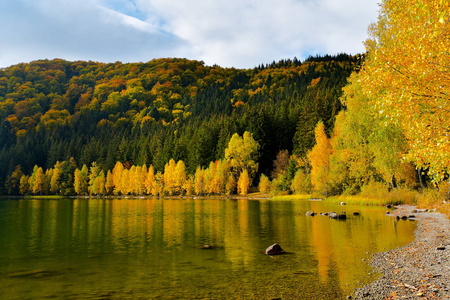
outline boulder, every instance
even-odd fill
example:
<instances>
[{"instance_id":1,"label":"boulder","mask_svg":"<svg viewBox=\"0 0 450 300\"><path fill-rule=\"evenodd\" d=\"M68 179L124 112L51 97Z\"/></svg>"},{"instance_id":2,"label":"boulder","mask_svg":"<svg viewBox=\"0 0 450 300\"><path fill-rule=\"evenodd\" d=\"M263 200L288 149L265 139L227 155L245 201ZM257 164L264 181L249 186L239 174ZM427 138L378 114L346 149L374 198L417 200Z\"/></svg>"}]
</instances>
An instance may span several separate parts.
<instances>
[{"instance_id":1,"label":"boulder","mask_svg":"<svg viewBox=\"0 0 450 300\"><path fill-rule=\"evenodd\" d=\"M346 205L346 203L344 202L340 202L340 205Z\"/></svg>"},{"instance_id":2,"label":"boulder","mask_svg":"<svg viewBox=\"0 0 450 300\"><path fill-rule=\"evenodd\" d=\"M338 215L337 213L333 212L328 212L328 214L326 214L330 217L328 218L336 219Z\"/></svg>"},{"instance_id":3,"label":"boulder","mask_svg":"<svg viewBox=\"0 0 450 300\"><path fill-rule=\"evenodd\" d=\"M283 254L286 252L276 243L270 246L265 250L265 254L268 255L278 255Z\"/></svg>"},{"instance_id":4,"label":"boulder","mask_svg":"<svg viewBox=\"0 0 450 300\"><path fill-rule=\"evenodd\" d=\"M346 219L346 214L344 213L338 214L334 212L331 212L328 214L329 218L336 219L342 219L340 220Z\"/></svg>"},{"instance_id":5,"label":"boulder","mask_svg":"<svg viewBox=\"0 0 450 300\"><path fill-rule=\"evenodd\" d=\"M314 216L316 213L313 211L307 211L306 214L306 216Z\"/></svg>"}]
</instances>

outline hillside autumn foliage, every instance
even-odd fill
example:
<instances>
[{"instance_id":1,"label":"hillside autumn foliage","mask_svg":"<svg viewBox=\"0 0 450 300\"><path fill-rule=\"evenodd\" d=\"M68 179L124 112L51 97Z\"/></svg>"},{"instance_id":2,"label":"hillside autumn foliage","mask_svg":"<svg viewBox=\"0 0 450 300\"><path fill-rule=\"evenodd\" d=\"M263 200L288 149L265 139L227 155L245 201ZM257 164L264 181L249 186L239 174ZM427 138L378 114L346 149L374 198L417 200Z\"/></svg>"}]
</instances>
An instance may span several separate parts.
<instances>
[{"instance_id":1,"label":"hillside autumn foliage","mask_svg":"<svg viewBox=\"0 0 450 300\"><path fill-rule=\"evenodd\" d=\"M253 167L247 166L250 179L259 178L261 173L270 174L273 162L279 150L287 150L291 153L306 153L314 144L314 127L318 120L323 120L327 128L332 128L335 116L341 108L340 97L348 75L360 64L362 57L342 54L334 56L311 57L304 61L284 60L248 69L222 68L218 66L206 66L203 62L177 58L153 60L145 63L104 63L77 61L43 60L16 65L0 70L0 193L7 194L11 191L11 175L19 164L24 174L31 174L35 165L47 170L54 168L57 162L69 161L73 157L80 169L84 165L90 167L94 161L105 174L108 183L107 170L112 171L117 162L136 166L153 166L155 178L161 178L170 160L183 161L187 174L194 174L197 168L206 169L211 162L223 161L228 143L234 134L243 135L245 131L251 132L260 146L255 156ZM236 185L238 178L235 173L229 185ZM148 187L156 192L159 187ZM235 171L242 167L232 166Z\"/></svg>"},{"instance_id":2,"label":"hillside autumn foliage","mask_svg":"<svg viewBox=\"0 0 450 300\"><path fill-rule=\"evenodd\" d=\"M378 21L369 28L370 37L366 42L366 55L311 57L304 61L286 60L245 70L207 66L202 62L183 59L159 59L144 63L124 64L120 63L106 64L92 62L40 61L13 66L0 70L0 185L4 194L47 193L67 195L150 195L157 196L247 193L250 186L258 184L262 193L313 193L321 195L352 194L383 185L387 192L397 188L422 189L428 186L437 186L444 191L450 175L450 98L449 94L450 4L442 0L386 0L381 3Z\"/></svg>"}]
</instances>

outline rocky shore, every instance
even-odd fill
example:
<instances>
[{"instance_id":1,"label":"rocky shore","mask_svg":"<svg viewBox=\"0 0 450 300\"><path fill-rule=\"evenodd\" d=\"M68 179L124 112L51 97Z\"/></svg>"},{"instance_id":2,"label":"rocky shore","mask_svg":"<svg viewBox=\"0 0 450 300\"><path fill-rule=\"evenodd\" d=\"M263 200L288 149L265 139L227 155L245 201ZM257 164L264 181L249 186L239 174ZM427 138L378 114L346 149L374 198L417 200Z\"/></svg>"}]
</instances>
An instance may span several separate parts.
<instances>
[{"instance_id":1,"label":"rocky shore","mask_svg":"<svg viewBox=\"0 0 450 300\"><path fill-rule=\"evenodd\" d=\"M374 254L371 264L382 276L374 282L356 290L348 299L450 299L450 222L445 215L435 212L419 210L412 206L401 205L389 215L396 218L404 216L413 217L419 222L415 234L415 241L403 247L385 252Z\"/></svg>"}]
</instances>

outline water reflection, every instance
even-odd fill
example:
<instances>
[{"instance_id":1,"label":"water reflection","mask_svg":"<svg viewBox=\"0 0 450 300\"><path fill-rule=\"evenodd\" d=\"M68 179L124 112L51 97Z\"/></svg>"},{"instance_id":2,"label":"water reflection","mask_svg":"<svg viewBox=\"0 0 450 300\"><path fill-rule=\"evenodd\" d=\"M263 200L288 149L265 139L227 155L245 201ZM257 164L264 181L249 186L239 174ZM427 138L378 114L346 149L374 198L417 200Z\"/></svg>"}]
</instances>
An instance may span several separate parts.
<instances>
[{"instance_id":1,"label":"water reflection","mask_svg":"<svg viewBox=\"0 0 450 300\"><path fill-rule=\"evenodd\" d=\"M222 299L231 298L299 298L332 299L343 296L357 286L359 281L368 281L370 269L363 260L372 253L404 245L412 240L415 223L407 221L397 221L384 216L383 208L327 206L325 202L180 199L65 199L61 200L0 200L0 298L22 299L25 295L32 298L52 297L80 298L99 297L103 292L115 299L132 297L177 298L209 297ZM305 217L306 210L347 212L349 217L346 221L332 220L324 216ZM260 253L275 241L291 254L270 258ZM360 216L352 216L352 211L360 211ZM213 249L203 249L209 244Z\"/></svg>"}]
</instances>

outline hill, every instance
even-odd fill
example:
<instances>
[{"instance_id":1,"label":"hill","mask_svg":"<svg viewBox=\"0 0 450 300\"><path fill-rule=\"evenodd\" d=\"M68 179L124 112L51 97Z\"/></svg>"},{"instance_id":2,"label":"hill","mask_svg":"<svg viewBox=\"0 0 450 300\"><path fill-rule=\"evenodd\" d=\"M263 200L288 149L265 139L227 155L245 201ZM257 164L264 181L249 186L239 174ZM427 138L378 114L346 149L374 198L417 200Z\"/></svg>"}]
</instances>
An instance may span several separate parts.
<instances>
[{"instance_id":1,"label":"hill","mask_svg":"<svg viewBox=\"0 0 450 300\"><path fill-rule=\"evenodd\" d=\"M0 70L0 183L1 187L19 164L23 173L30 174L35 164L45 169L51 168L59 161L72 161L79 166L96 163L104 170L111 170L117 161L130 165L153 165L156 171L162 171L171 158L184 161L188 173L193 173L198 166L206 166L212 161L223 159L226 146L234 133L242 134L247 130L259 144L259 172L269 174L273 167L273 162L282 149L303 157L314 146L314 128L319 120L323 121L328 134L332 131L335 117L342 108L340 100L342 89L352 71L361 64L362 57L342 54L335 56L312 57L302 62L296 59L277 62L248 69L222 68L218 66L206 66L203 62L184 59L159 59L144 63L125 64L118 62L109 64L81 61L71 62L58 59L37 61L13 66Z\"/></svg>"}]
</instances>

